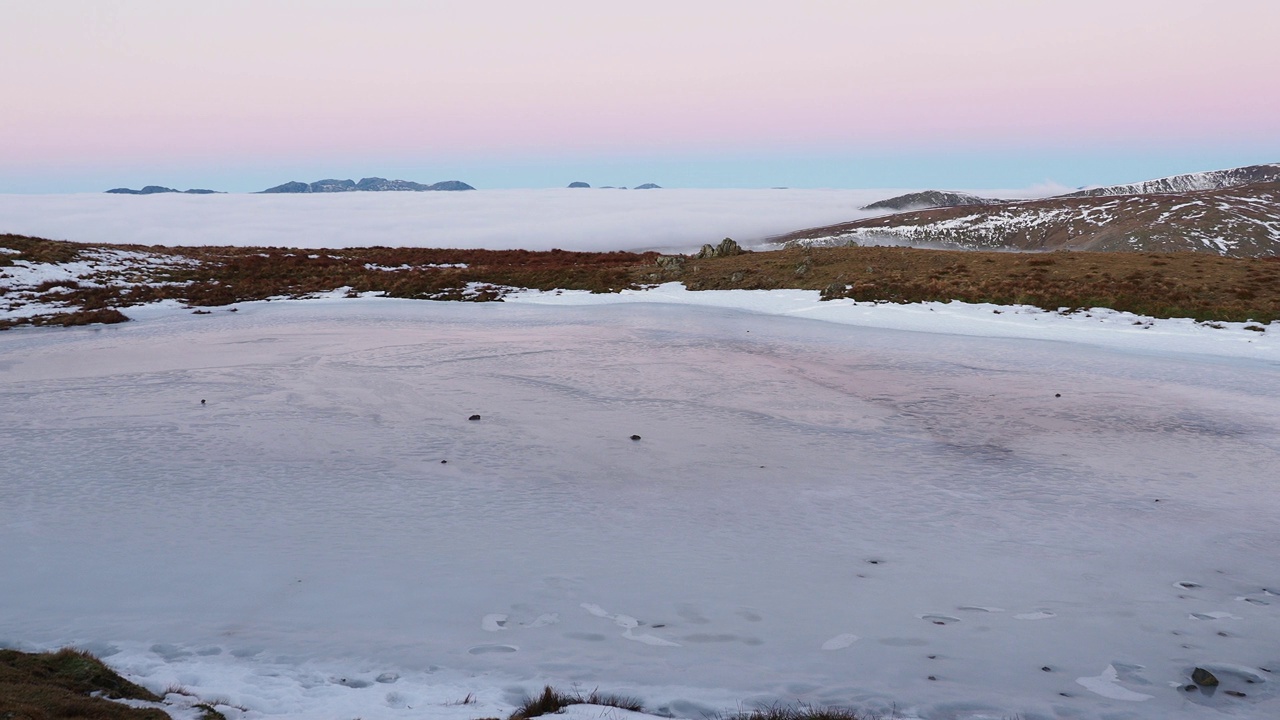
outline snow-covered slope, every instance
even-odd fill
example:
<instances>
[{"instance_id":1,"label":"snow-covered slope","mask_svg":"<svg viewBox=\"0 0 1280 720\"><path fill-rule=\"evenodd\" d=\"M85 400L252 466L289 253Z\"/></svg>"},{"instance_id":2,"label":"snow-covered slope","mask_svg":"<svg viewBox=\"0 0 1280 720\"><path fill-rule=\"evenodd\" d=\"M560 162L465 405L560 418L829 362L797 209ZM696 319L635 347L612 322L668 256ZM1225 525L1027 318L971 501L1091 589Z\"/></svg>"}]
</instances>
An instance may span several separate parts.
<instances>
[{"instance_id":1,"label":"snow-covered slope","mask_svg":"<svg viewBox=\"0 0 1280 720\"><path fill-rule=\"evenodd\" d=\"M1280 181L1280 164L1264 164L1237 168L1184 174L1135 183L1086 189L1078 192L1068 194L1063 197L1107 196L1160 193L1183 193L1195 191L1231 188L1263 182L1273 182Z\"/></svg>"},{"instance_id":2,"label":"snow-covered slope","mask_svg":"<svg viewBox=\"0 0 1280 720\"><path fill-rule=\"evenodd\" d=\"M818 246L846 245L907 245L973 249L1136 251L1200 251L1235 257L1280 256L1280 179L1218 189L1116 196L1104 194L1005 203L980 207L953 207L905 213L806 230L779 237L775 241L787 245Z\"/></svg>"}]
</instances>

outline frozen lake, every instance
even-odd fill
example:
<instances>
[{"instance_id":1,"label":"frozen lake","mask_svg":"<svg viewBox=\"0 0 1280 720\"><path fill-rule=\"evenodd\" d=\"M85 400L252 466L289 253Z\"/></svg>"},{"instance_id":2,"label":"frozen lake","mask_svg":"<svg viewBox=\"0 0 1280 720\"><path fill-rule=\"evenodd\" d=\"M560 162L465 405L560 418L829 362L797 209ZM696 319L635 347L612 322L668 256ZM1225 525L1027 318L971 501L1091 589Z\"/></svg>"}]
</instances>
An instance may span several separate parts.
<instances>
[{"instance_id":1,"label":"frozen lake","mask_svg":"<svg viewBox=\"0 0 1280 720\"><path fill-rule=\"evenodd\" d=\"M650 708L692 718L763 702L808 702L927 717L1201 718L1211 706L1234 718L1276 717L1280 702L1271 670L1280 670L1280 366L1275 352L1183 352L1136 338L1104 345L997 335L986 321L953 320L961 335L779 317L736 309L655 303L572 306L367 300L254 303L204 316L153 308L124 326L0 332L0 548L0 644L32 648L79 642L158 689L175 682L250 707L245 717L469 718L499 714L542 683L636 695ZM1194 666L1213 668L1223 680L1220 693L1181 690ZM481 705L447 706L472 691Z\"/></svg>"}]
</instances>

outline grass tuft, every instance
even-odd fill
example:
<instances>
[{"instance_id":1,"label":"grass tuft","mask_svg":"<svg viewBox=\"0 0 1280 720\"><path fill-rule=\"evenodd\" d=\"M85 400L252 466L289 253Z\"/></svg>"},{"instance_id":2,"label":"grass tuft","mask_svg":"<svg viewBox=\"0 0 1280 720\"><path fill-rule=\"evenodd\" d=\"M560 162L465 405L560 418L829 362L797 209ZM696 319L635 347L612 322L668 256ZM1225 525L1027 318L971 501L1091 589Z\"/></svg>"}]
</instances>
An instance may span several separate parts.
<instances>
[{"instance_id":1,"label":"grass tuft","mask_svg":"<svg viewBox=\"0 0 1280 720\"><path fill-rule=\"evenodd\" d=\"M631 711L644 712L643 703L635 698L599 693L596 689L585 696L579 692L569 693L560 692L547 685L539 696L529 698L510 715L506 720L527 720L535 717L557 713L570 705L585 704L609 706Z\"/></svg>"},{"instance_id":2,"label":"grass tuft","mask_svg":"<svg viewBox=\"0 0 1280 720\"><path fill-rule=\"evenodd\" d=\"M24 720L53 720L57 718L79 718L83 720L169 720L168 714L158 709L136 709L106 699L133 699L158 702L162 699L147 690L121 677L88 652L64 648L56 652L30 654L12 650L0 650L0 708L5 711L3 717ZM91 692L103 697L90 697Z\"/></svg>"}]
</instances>

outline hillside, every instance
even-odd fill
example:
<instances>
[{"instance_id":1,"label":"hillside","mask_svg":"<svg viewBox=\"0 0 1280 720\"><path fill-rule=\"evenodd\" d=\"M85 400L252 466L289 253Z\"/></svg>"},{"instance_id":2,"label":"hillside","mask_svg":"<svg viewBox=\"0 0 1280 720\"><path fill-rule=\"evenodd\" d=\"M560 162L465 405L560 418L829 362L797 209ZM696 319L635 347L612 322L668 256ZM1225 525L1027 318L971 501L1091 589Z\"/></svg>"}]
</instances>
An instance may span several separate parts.
<instances>
[{"instance_id":1,"label":"hillside","mask_svg":"<svg viewBox=\"0 0 1280 720\"><path fill-rule=\"evenodd\" d=\"M180 248L90 245L0 234L0 330L20 325L68 325L124 321L129 307L166 300L180 302L198 313L244 301L338 293L430 300L498 301L513 288L584 290L605 294L677 281L691 290L756 290L797 289L820 291L823 298L896 303L957 300L976 303L1035 305L1044 309L1105 307L1155 317L1188 317L1207 322L1251 320L1266 324L1280 317L1280 258L1226 258L1203 253L1061 253L955 252L893 247L790 248L774 252L725 252L738 249L730 240L697 255L507 251L380 247L319 250L242 247Z\"/></svg>"},{"instance_id":2,"label":"hillside","mask_svg":"<svg viewBox=\"0 0 1280 720\"><path fill-rule=\"evenodd\" d=\"M1210 189L1142 194L1114 195L1101 188L1096 194L1065 196L1029 201L1010 201L990 205L950 207L903 213L799 231L772 239L783 246L905 245L974 250L1062 250L1166 252L1193 251L1231 257L1280 256L1280 178L1250 184ZM1147 187L1167 187L1156 181ZM1226 182L1222 176L1214 182Z\"/></svg>"}]
</instances>

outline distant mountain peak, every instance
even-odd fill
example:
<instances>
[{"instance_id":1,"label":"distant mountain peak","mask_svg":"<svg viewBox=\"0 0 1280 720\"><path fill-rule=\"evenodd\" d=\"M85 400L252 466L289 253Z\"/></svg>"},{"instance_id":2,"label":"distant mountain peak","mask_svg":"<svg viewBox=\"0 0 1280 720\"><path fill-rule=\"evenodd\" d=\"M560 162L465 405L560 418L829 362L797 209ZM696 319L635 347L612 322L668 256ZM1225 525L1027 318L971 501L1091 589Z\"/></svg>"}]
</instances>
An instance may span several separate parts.
<instances>
[{"instance_id":1,"label":"distant mountain peak","mask_svg":"<svg viewBox=\"0 0 1280 720\"><path fill-rule=\"evenodd\" d=\"M404 180L390 180L379 177L366 177L357 182L349 179L324 179L309 183L292 181L261 191L261 193L329 193L341 192L436 191L455 191L474 190L475 188L464 182L454 180L439 182L430 185Z\"/></svg>"},{"instance_id":2,"label":"distant mountain peak","mask_svg":"<svg viewBox=\"0 0 1280 720\"><path fill-rule=\"evenodd\" d=\"M984 198L966 193L950 191L927 190L902 195L869 204L859 209L866 211L907 211L946 207L971 206L994 204L1000 201Z\"/></svg>"},{"instance_id":3,"label":"distant mountain peak","mask_svg":"<svg viewBox=\"0 0 1280 720\"><path fill-rule=\"evenodd\" d=\"M104 192L111 194L145 195L175 193L186 194L223 194L218 191L203 189L190 189L183 191L162 186L153 185L149 185L137 190L126 188L114 188Z\"/></svg>"}]
</instances>

